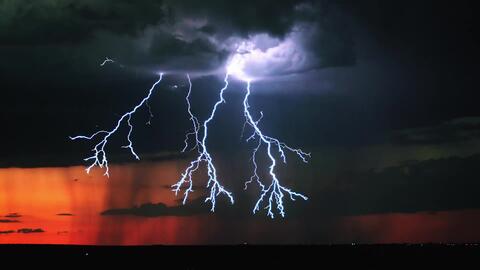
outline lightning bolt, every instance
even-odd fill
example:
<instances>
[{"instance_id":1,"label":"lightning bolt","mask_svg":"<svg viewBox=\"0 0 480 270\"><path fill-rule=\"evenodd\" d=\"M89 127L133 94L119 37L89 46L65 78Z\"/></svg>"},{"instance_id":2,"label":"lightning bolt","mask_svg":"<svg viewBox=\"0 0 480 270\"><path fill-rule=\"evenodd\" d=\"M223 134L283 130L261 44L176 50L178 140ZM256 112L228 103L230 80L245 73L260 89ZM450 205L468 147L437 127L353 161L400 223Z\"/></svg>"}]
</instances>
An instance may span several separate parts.
<instances>
[{"instance_id":1,"label":"lightning bolt","mask_svg":"<svg viewBox=\"0 0 480 270\"><path fill-rule=\"evenodd\" d=\"M190 74L186 74L189 86L186 98L187 107L187 111L189 115L190 118L189 118L192 123L193 129L194 130L186 134L184 142L185 145L181 152L183 152L182 153L186 151L188 147L188 141L190 137L190 136L194 136L195 140L195 144L192 150L199 147L197 146L202 143L199 140L199 133L200 124L197 118L193 114L191 110L190 95L191 95L192 87L191 79L189 75Z\"/></svg>"},{"instance_id":2,"label":"lightning bolt","mask_svg":"<svg viewBox=\"0 0 480 270\"><path fill-rule=\"evenodd\" d=\"M101 168L105 168L105 175L109 178L109 171L107 155L105 149L105 148L108 143L108 139L114 134L115 134L122 124L122 123L126 122L129 129L127 137L128 144L122 147L130 150L131 154L138 160L140 159L134 150L132 141L131 137L133 130L133 126L131 122L132 115L141 107L148 102L154 91L157 85L161 82L163 77L163 73L161 73L158 80L151 86L146 97L130 111L126 113L119 119L114 127L110 130L101 130L96 132L89 136L82 136L68 137L72 140L92 140L100 136L101 140L96 144L92 150L94 153L93 155L84 159L84 161L89 161L93 160L92 164L85 169L88 174L93 167L98 166ZM112 62L114 61L108 58L102 63L104 64L107 62Z\"/></svg>"},{"instance_id":3,"label":"lightning bolt","mask_svg":"<svg viewBox=\"0 0 480 270\"><path fill-rule=\"evenodd\" d=\"M183 205L187 202L188 197L193 190L193 176L204 162L206 166L208 179L206 186L209 192L205 202L211 202L211 212L215 211L217 197L222 194L226 195L233 205L234 199L231 192L225 189L220 183L217 176L217 171L212 157L207 148L208 130L209 124L215 117L218 107L225 102L224 93L229 86L229 76L233 75L247 83L246 92L243 102L245 121L242 130L241 138L242 140L247 125L253 129L253 133L246 139L247 142L257 140L256 145L253 149L251 158L253 165L253 174L245 183L245 191L250 183L256 182L260 188L260 196L253 209L253 214L259 211L262 203L266 202L267 215L274 219L274 209L275 205L281 216L286 216L283 201L287 194L293 202L298 196L304 200L309 200L306 196L281 185L275 171L277 160L273 153L275 149L282 162L286 164L286 150L295 154L306 164L310 155L302 150L293 148L273 137L265 135L258 126L263 117L263 111L255 121L250 111L249 99L251 92L251 82L243 71L243 59L236 57L228 67L224 79L224 85L219 92L219 97L206 120L201 124L197 117L192 113L191 104L192 82L190 76L186 74L188 82L188 90L185 98L187 106L187 112L193 129L185 135L184 146L181 152L187 151L189 147L189 142L193 136L194 144L189 150L196 150L198 155L188 166L182 174L178 182L171 186L176 196L183 190ZM89 136L82 136L68 137L72 140L93 140L100 137L100 141L93 148L93 155L84 159L84 161L94 161L86 169L87 174L95 166L106 169L104 175L109 176L109 171L107 155L105 149L109 139L124 123L128 128L126 139L129 143L122 147L130 150L131 154L138 160L140 159L133 147L133 143L131 139L133 130L132 117L138 109L144 105L148 108L150 117L147 123L149 125L153 116L149 101L157 85L162 81L163 73L160 73L158 79L150 88L147 95L130 111L122 115L111 130L100 130ZM267 155L271 162L268 170L271 180L270 184L266 184L261 179L258 173L257 154L264 145L266 147ZM102 67L107 63L115 61L107 57L101 64Z\"/></svg>"},{"instance_id":4,"label":"lightning bolt","mask_svg":"<svg viewBox=\"0 0 480 270\"><path fill-rule=\"evenodd\" d=\"M254 215L259 210L260 206L264 199L268 198L268 202L266 207L268 216L274 219L273 204L276 203L277 209L283 218L285 215L283 200L285 195L284 192L290 196L290 199L294 201L297 196L305 200L309 200L306 196L293 191L292 190L281 185L275 173L275 168L277 164L277 161L272 153L272 146L276 148L283 162L286 163L285 149L286 150L293 152L307 164L307 158L309 158L311 153L306 153L299 149L292 148L275 138L264 135L258 126L258 124L263 117L263 113L261 112L260 118L255 121L250 112L249 97L251 93L250 87L251 83L249 79L247 82L246 94L243 102L244 110L244 115L246 119L246 123L253 128L253 134L246 141L255 140L258 136L258 142L252 153L252 162L254 166L253 174L248 181L245 182L245 189L247 189L248 185L254 181L257 182L261 190L261 194L254 207L253 211ZM271 183L268 187L260 181L260 178L257 172L258 168L256 161L256 155L263 143L266 145L267 153L271 163L269 169L269 173L271 177Z\"/></svg>"},{"instance_id":5,"label":"lightning bolt","mask_svg":"<svg viewBox=\"0 0 480 270\"><path fill-rule=\"evenodd\" d=\"M221 194L225 194L233 205L234 201L232 194L223 187L218 180L216 169L214 165L212 157L208 151L206 141L208 137L208 125L213 119L219 105L226 102L223 95L229 84L229 74L227 73L224 79L224 86L220 91L218 100L215 104L208 118L202 123L204 124L200 126L196 117L192 114L191 110L190 97L192 85L189 75L187 76L189 83L189 90L186 98L188 110L193 126L193 131L186 135L184 151L188 148L188 137L194 134L198 154L197 158L190 162L190 164L182 174L180 179L176 184L172 185L172 189L177 196L183 185L187 186L183 193L184 197L183 204L185 204L190 193L193 192L193 182L192 178L194 173L198 170L202 162L206 163L208 179L206 187L209 189L209 194L205 201L206 202L211 201L211 211L214 212L216 204L216 197ZM203 136L201 140L199 140L199 131L201 127L203 130Z\"/></svg>"},{"instance_id":6,"label":"lightning bolt","mask_svg":"<svg viewBox=\"0 0 480 270\"><path fill-rule=\"evenodd\" d=\"M110 63L108 62L114 63L115 61L107 57L106 57L104 61L100 64L100 66L104 66L105 64Z\"/></svg>"}]
</instances>

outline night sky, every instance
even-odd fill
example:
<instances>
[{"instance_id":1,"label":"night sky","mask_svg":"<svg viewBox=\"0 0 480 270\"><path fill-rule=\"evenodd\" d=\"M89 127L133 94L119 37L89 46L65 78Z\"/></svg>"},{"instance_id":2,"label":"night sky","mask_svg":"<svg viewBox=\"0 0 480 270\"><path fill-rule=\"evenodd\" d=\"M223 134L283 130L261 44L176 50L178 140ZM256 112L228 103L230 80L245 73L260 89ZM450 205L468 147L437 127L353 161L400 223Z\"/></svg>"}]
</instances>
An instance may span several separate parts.
<instances>
[{"instance_id":1,"label":"night sky","mask_svg":"<svg viewBox=\"0 0 480 270\"><path fill-rule=\"evenodd\" d=\"M217 99L229 61L234 53L253 54L244 71L254 77L250 102L252 113L263 118L259 125L265 133L313 154L309 164L304 164L294 155L288 153L288 163L279 165L278 174L287 186L310 197L308 201L286 201L287 219L274 220L310 229L290 242L350 241L326 237L325 217L448 211L461 211L480 208L480 187L478 167L480 163L480 112L477 75L479 58L477 20L472 1L290 0L252 0L236 1L204 0L84 1L62 0L48 1L0 0L0 121L0 170L29 170L90 165L82 160L90 155L91 141L70 141L69 136L91 134L98 130L111 128L121 115L137 104L163 71L164 78L150 100L153 117L149 126L149 111L143 106L132 118L135 128L131 138L142 161L138 163L125 148L126 125L113 137L106 148L112 165L150 170L148 164L178 162L175 172L163 179L160 187L150 187L152 193L175 183L195 152L180 154L185 134L192 129L184 100L188 89L187 72L192 78L192 110L199 119L205 120ZM213 216L222 222L243 218L269 226L281 226L276 223L263 224L268 218L263 210L252 217L251 212L258 190L243 191L243 182L251 175L250 153L254 145L241 137L244 120L242 104L246 84L233 77L222 105L211 126L208 146L219 167L219 175L239 199L233 207L220 195L216 214L202 206L203 176L199 176L197 195L183 208L156 197L135 197L143 182L132 175L132 181L118 194L134 194L119 204L108 194L111 203L102 204L100 216L192 216ZM453 241L479 241L480 237L473 230L463 238L450 237L453 231L438 238ZM3 196L9 196L9 173L1 174ZM0 199L0 209L6 214L20 211ZM107 184L114 186L115 178L127 177L115 169ZM215 235L212 239L199 239L200 243L221 242L224 236ZM77 170L70 180L86 178L85 171ZM480 219L480 214L464 217L465 222ZM363 235L359 239L370 242L380 239ZM100 66L107 56L116 62ZM111 243L100 236L97 243ZM239 46L247 40L253 47ZM257 241L276 242L262 237ZM419 222L413 218L404 222Z\"/></svg>"}]
</instances>

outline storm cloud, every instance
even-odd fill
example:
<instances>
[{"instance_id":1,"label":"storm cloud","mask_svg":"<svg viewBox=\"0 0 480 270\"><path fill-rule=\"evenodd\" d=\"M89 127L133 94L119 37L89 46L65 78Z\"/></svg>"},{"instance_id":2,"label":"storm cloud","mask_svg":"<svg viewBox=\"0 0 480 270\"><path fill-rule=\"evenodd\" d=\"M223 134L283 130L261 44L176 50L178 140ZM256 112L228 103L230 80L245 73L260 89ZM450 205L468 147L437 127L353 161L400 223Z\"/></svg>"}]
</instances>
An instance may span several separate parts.
<instances>
[{"instance_id":1,"label":"storm cloud","mask_svg":"<svg viewBox=\"0 0 480 270\"><path fill-rule=\"evenodd\" d=\"M29 45L64 44L80 42L92 37L93 33L100 31L106 31L125 34L133 34L149 25L158 23L164 17L162 1L152 0L145 0L133 2L124 0L92 1L57 0L52 1L5 0L0 3L0 45Z\"/></svg>"},{"instance_id":2,"label":"storm cloud","mask_svg":"<svg viewBox=\"0 0 480 270\"><path fill-rule=\"evenodd\" d=\"M22 228L17 230L17 233L29 234L34 233L44 233L45 231L43 229L39 228L31 229L33 228Z\"/></svg>"},{"instance_id":3,"label":"storm cloud","mask_svg":"<svg viewBox=\"0 0 480 270\"><path fill-rule=\"evenodd\" d=\"M434 126L430 126L408 129L397 131L393 133L393 142L401 144L442 144L460 142L472 140L480 138L480 117L466 117L464 118L459 118L450 120Z\"/></svg>"},{"instance_id":4,"label":"storm cloud","mask_svg":"<svg viewBox=\"0 0 480 270\"><path fill-rule=\"evenodd\" d=\"M59 1L0 1L0 72L3 76L1 105L4 128L1 137L4 142L0 166L39 166L49 164L73 164L84 151L83 145L72 145L67 136L93 131L95 126L106 128L143 96L160 71L179 74L166 76L152 100L155 124L146 129L135 129L135 138L153 138L136 142L142 155L177 151L190 124L184 110L185 72L190 72L194 84L192 100L195 112L202 118L217 95L226 66L234 53L256 56L247 59L246 71L263 77L252 85L252 110L263 110L266 121L262 122L269 134L276 134L287 142L309 149L324 145L361 145L391 141L395 144L411 144L413 136L402 134L391 135L393 130L419 134L421 128L430 128L453 119L478 116L476 69L478 49L473 41L476 34L475 15L467 0L452 6L436 1L330 1L222 1L218 0L198 1ZM227 133L236 135L241 115L229 107L218 119L222 124L224 134L212 144L212 149L233 147ZM244 85L232 84L227 97L231 104L241 104L241 97L235 94L244 89ZM114 59L115 63L99 67L105 56ZM159 122L169 126L168 133ZM45 131L33 136L31 131Z\"/></svg>"},{"instance_id":5,"label":"storm cloud","mask_svg":"<svg viewBox=\"0 0 480 270\"><path fill-rule=\"evenodd\" d=\"M209 206L205 204L205 196L200 197L192 200L188 200L184 205L181 200L177 201L177 205L172 206L168 206L162 203L147 203L129 208L118 208L108 209L102 212L101 215L110 216L129 215L145 217L177 216L189 216L207 214L211 212L211 210ZM219 207L215 210L215 214L224 217L240 217L238 216L246 217L250 216L249 206L244 202L237 202L235 205L230 205L227 207ZM227 201L222 198L220 200L222 204L227 204Z\"/></svg>"},{"instance_id":6,"label":"storm cloud","mask_svg":"<svg viewBox=\"0 0 480 270\"><path fill-rule=\"evenodd\" d=\"M60 47L60 51L68 50L69 54L60 57L75 59L77 65L93 65L94 57L96 62L108 56L128 67L156 72L162 71L177 72L196 72L200 74L208 74L222 71L230 56L238 51L243 42L259 41L258 36L263 35L273 42L255 42L252 50L276 53L272 61L278 62L269 73L273 75L303 72L314 68L350 64L354 63L352 37L345 23L337 18L334 11L330 12L326 7L319 13L320 4L296 0L281 1L272 5L271 0L231 2L213 0L207 1L159 1L147 0L134 2L124 1L36 1L3 1L0 5L0 45L10 50L15 46L35 46L36 56L54 57L60 52L51 52L51 46Z\"/></svg>"}]
</instances>

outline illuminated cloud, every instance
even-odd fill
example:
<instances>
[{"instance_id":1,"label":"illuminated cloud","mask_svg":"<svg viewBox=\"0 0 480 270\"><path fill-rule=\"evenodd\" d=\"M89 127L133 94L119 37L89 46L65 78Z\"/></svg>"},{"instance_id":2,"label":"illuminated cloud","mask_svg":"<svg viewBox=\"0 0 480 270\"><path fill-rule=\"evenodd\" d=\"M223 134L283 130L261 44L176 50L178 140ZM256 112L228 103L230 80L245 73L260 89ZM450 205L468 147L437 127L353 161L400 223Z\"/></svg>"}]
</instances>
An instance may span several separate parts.
<instances>
[{"instance_id":1,"label":"illuminated cloud","mask_svg":"<svg viewBox=\"0 0 480 270\"><path fill-rule=\"evenodd\" d=\"M259 79L263 78L294 74L306 71L319 66L318 57L306 48L306 43L315 31L315 27L311 26L297 26L288 34L282 39L277 38L266 34L261 34L255 35L246 40L239 41L236 50L229 60L228 65L231 73L241 78Z\"/></svg>"}]
</instances>

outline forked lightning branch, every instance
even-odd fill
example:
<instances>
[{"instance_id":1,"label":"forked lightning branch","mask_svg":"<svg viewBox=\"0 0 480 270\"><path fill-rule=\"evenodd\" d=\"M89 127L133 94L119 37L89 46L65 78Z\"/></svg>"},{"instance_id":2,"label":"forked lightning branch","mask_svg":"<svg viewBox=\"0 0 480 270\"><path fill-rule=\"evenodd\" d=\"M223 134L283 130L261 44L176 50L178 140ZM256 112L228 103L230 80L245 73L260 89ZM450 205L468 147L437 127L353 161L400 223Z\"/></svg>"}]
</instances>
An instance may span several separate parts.
<instances>
[{"instance_id":1,"label":"forked lightning branch","mask_svg":"<svg viewBox=\"0 0 480 270\"><path fill-rule=\"evenodd\" d=\"M252 210L254 214L262 209L266 210L268 216L275 218L275 211L284 217L285 213L284 201L285 197L294 200L298 199L309 200L306 196L282 185L279 177L276 173L276 168L279 162L287 163L286 152L291 152L300 158L303 162L307 163L311 153L307 153L300 149L290 147L281 141L264 133L259 126L260 121L264 117L262 112L257 116L252 115L249 103L249 98L251 94L252 80L244 71L245 62L242 54L236 54L230 60L226 68L223 87L219 91L218 99L205 120L201 122L191 110L191 94L193 90L192 81L188 73L185 78L188 82L188 91L186 97L187 110L193 129L186 134L182 151L195 151L196 156L180 176L178 182L171 186L176 195L183 196L182 204L186 204L190 193L194 192L193 188L194 178L201 166L205 166L208 178L206 185L207 191L205 202L209 203L211 211L215 211L217 196L226 196L231 204L235 202L233 192L226 188L219 177L215 165L214 157L208 150L208 135L209 128L212 124L219 107L225 104L224 93L228 91L230 78L235 78L245 82L245 95L243 101L243 112L245 119L244 125L250 127L252 133L245 141L254 143L250 159L252 163L253 171L251 176L245 183L245 190L251 184L258 185L260 192L259 196ZM148 91L147 95L131 110L122 115L111 129L97 131L90 135L69 137L73 140L89 140L95 142L91 155L83 160L90 163L86 169L87 174L96 166L104 169L104 174L109 177L109 166L106 148L110 138L116 133L122 125L129 128L125 138L127 144L121 147L129 150L135 159L140 160L139 155L135 152L132 138L134 131L134 124L131 117L143 106L147 106L151 115L149 100L163 79L164 74L160 73L158 78ZM260 168L257 162L257 153L262 150L266 151L270 165L264 169L268 171L268 178L264 179L260 177ZM114 63L112 59L107 58L100 64L103 66L108 63Z\"/></svg>"}]
</instances>

